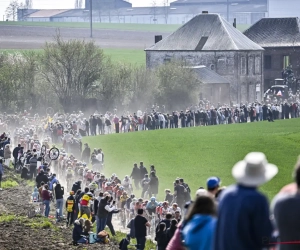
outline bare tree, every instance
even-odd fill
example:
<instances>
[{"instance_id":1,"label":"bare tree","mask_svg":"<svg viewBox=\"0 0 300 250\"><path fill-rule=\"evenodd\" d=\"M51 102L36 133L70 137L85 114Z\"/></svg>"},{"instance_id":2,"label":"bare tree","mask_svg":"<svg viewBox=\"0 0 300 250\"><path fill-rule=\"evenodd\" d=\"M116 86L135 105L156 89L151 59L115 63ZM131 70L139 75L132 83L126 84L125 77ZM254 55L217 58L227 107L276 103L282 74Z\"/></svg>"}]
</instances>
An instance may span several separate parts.
<instances>
[{"instance_id":1,"label":"bare tree","mask_svg":"<svg viewBox=\"0 0 300 250\"><path fill-rule=\"evenodd\" d=\"M167 24L168 24L169 12L169 0L163 0L163 8L164 6L163 11L165 22Z\"/></svg>"},{"instance_id":2,"label":"bare tree","mask_svg":"<svg viewBox=\"0 0 300 250\"><path fill-rule=\"evenodd\" d=\"M29 9L33 8L32 7L32 0L25 0L24 8Z\"/></svg>"},{"instance_id":3,"label":"bare tree","mask_svg":"<svg viewBox=\"0 0 300 250\"><path fill-rule=\"evenodd\" d=\"M9 5L6 9L5 13L7 18L12 18L14 22L17 19L18 11L19 8L24 8L23 3L21 3L17 0L12 0L14 1L11 1Z\"/></svg>"},{"instance_id":4,"label":"bare tree","mask_svg":"<svg viewBox=\"0 0 300 250\"><path fill-rule=\"evenodd\" d=\"M56 93L60 103L63 107L65 111L69 111L75 107L82 108L85 100L91 90L92 87L95 82L100 79L103 69L103 64L104 56L103 51L98 48L93 41L89 42L78 40L72 40L64 41L58 31L54 38L54 42L46 43L41 62L41 72L42 76L52 89Z\"/></svg>"},{"instance_id":5,"label":"bare tree","mask_svg":"<svg viewBox=\"0 0 300 250\"><path fill-rule=\"evenodd\" d=\"M75 9L81 9L82 7L82 0L75 0Z\"/></svg>"},{"instance_id":6,"label":"bare tree","mask_svg":"<svg viewBox=\"0 0 300 250\"><path fill-rule=\"evenodd\" d=\"M156 17L157 15L157 4L156 0L153 0L152 2L151 15L152 13L153 22L156 23L157 21Z\"/></svg>"}]
</instances>

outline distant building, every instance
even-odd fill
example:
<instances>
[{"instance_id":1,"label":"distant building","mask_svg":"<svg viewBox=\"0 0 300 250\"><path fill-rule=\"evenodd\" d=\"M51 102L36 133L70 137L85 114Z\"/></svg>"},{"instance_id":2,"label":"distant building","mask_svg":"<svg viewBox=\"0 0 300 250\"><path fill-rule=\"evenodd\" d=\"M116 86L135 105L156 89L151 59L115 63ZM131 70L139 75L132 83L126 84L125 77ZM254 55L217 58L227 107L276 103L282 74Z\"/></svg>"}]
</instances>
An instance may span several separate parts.
<instances>
[{"instance_id":1,"label":"distant building","mask_svg":"<svg viewBox=\"0 0 300 250\"><path fill-rule=\"evenodd\" d=\"M229 104L230 102L230 85L229 81L225 78L216 73L215 71L210 69L203 65L199 65L201 66L196 66L192 67L201 83L200 98L202 100L205 98L214 104L221 103L225 103Z\"/></svg>"},{"instance_id":2,"label":"distant building","mask_svg":"<svg viewBox=\"0 0 300 250\"><path fill-rule=\"evenodd\" d=\"M113 23L130 23L153 24L184 24L203 11L207 11L211 13L217 13L226 19L228 18L230 23L232 23L235 17L238 24L243 24L248 27L252 24L264 17L268 16L268 0L229 0L228 4L226 0L219 0L215 1L209 0L179 0L170 4L170 6L166 6L158 7L159 6L141 7L133 8L130 2L123 0L93 0L92 5L94 22ZM78 9L66 10L58 14L42 16L42 12L37 15L31 13L20 13L19 20L36 21L70 22L88 22L89 18L90 0L86 0L85 9ZM35 10L35 12L40 11L44 10ZM55 12L57 10L51 10Z\"/></svg>"},{"instance_id":3,"label":"distant building","mask_svg":"<svg viewBox=\"0 0 300 250\"><path fill-rule=\"evenodd\" d=\"M268 0L176 0L169 5L172 7L190 7L190 9L196 9L201 8L201 11L206 10L213 13L218 13L228 21L233 22L235 17L237 19L237 23L242 24L252 24L264 17L268 16Z\"/></svg>"},{"instance_id":4,"label":"distant building","mask_svg":"<svg viewBox=\"0 0 300 250\"><path fill-rule=\"evenodd\" d=\"M293 70L296 78L300 79L300 29L299 18L293 17L295 18L263 18L243 33L247 36L247 37L265 49L264 56L264 81L265 91L271 86L275 84L275 78L282 78L282 70L289 65L293 65Z\"/></svg>"},{"instance_id":5,"label":"distant building","mask_svg":"<svg viewBox=\"0 0 300 250\"><path fill-rule=\"evenodd\" d=\"M192 66L204 65L229 81L230 85L230 100L236 103L249 101L260 100L262 96L263 82L262 58L264 49L252 41L240 32L218 14L199 14L172 34L146 50L146 63L147 67L152 68L167 62L174 60L183 60Z\"/></svg>"},{"instance_id":6,"label":"distant building","mask_svg":"<svg viewBox=\"0 0 300 250\"><path fill-rule=\"evenodd\" d=\"M92 0L92 6L95 9L113 9L128 8L132 8L132 4L129 2L125 0ZM88 10L90 9L90 2L91 0L85 0L85 9Z\"/></svg>"}]
</instances>

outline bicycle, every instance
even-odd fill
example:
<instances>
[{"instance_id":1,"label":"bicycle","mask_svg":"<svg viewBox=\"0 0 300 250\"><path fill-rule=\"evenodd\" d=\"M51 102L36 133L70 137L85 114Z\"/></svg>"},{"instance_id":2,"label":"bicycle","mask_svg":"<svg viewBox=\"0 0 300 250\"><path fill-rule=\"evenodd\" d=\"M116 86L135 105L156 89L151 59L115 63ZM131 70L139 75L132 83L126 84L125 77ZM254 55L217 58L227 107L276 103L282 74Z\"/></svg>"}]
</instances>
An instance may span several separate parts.
<instances>
[{"instance_id":1,"label":"bicycle","mask_svg":"<svg viewBox=\"0 0 300 250\"><path fill-rule=\"evenodd\" d=\"M150 227L150 234L152 238L154 238L156 233L156 225L157 227L156 222L156 217L155 219L156 214L154 212L151 216Z\"/></svg>"},{"instance_id":2,"label":"bicycle","mask_svg":"<svg viewBox=\"0 0 300 250\"><path fill-rule=\"evenodd\" d=\"M127 228L126 227L126 217L125 210L123 207L120 212L121 225L123 226L123 229Z\"/></svg>"},{"instance_id":3,"label":"bicycle","mask_svg":"<svg viewBox=\"0 0 300 250\"><path fill-rule=\"evenodd\" d=\"M54 146L56 145L53 145L51 149L49 151L48 156L50 160L49 164L49 168L50 166L52 161L57 160L60 154L60 153L59 149ZM45 158L47 154L47 149L45 145L44 144L41 148L41 152L42 162L43 165L45 162Z\"/></svg>"}]
</instances>

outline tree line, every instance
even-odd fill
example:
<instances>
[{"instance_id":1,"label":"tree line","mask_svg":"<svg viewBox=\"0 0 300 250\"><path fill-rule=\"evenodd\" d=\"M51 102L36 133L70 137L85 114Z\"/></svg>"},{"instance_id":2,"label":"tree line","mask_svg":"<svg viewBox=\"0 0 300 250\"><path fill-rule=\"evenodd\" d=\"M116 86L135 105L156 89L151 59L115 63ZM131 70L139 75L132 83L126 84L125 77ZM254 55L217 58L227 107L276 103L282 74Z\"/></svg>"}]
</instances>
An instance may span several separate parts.
<instances>
[{"instance_id":1,"label":"tree line","mask_svg":"<svg viewBox=\"0 0 300 250\"><path fill-rule=\"evenodd\" d=\"M112 110L116 107L120 110L132 111L149 109L153 104L164 105L167 110L182 109L193 104L197 103L200 83L192 69L180 62L169 63L155 69L148 69L143 66L139 66L113 62L93 41L75 40L63 40L58 32L52 42L47 42L41 52L27 51L14 53L4 52L0 53L0 107L2 111L15 112L31 109L36 112L43 112L48 106L66 112L71 112L76 110L99 109L103 112Z\"/></svg>"}]
</instances>

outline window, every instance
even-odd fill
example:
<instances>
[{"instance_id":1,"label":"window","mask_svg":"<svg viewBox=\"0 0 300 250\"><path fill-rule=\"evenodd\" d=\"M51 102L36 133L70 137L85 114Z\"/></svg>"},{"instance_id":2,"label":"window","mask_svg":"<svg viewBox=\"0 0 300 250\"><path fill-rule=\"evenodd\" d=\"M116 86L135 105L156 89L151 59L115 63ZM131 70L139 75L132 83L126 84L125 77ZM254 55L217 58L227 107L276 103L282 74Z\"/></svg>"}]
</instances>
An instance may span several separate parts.
<instances>
[{"instance_id":1,"label":"window","mask_svg":"<svg viewBox=\"0 0 300 250\"><path fill-rule=\"evenodd\" d=\"M241 57L241 75L246 75L247 71L246 62L246 58L245 57Z\"/></svg>"},{"instance_id":2,"label":"window","mask_svg":"<svg viewBox=\"0 0 300 250\"><path fill-rule=\"evenodd\" d=\"M283 56L283 68L286 69L290 64L290 57L288 56Z\"/></svg>"},{"instance_id":3,"label":"window","mask_svg":"<svg viewBox=\"0 0 300 250\"><path fill-rule=\"evenodd\" d=\"M206 43L208 39L208 37L201 37L201 38L198 44L195 49L195 50L200 51L198 50L202 50L202 49Z\"/></svg>"},{"instance_id":4,"label":"window","mask_svg":"<svg viewBox=\"0 0 300 250\"><path fill-rule=\"evenodd\" d=\"M164 63L170 63L171 61L171 59L169 58L165 58L164 61Z\"/></svg>"},{"instance_id":5,"label":"window","mask_svg":"<svg viewBox=\"0 0 300 250\"><path fill-rule=\"evenodd\" d=\"M264 58L264 69L271 69L272 67L272 57L269 55L265 55Z\"/></svg>"},{"instance_id":6,"label":"window","mask_svg":"<svg viewBox=\"0 0 300 250\"><path fill-rule=\"evenodd\" d=\"M261 74L261 60L260 56L256 56L255 59L255 74Z\"/></svg>"}]
</instances>

